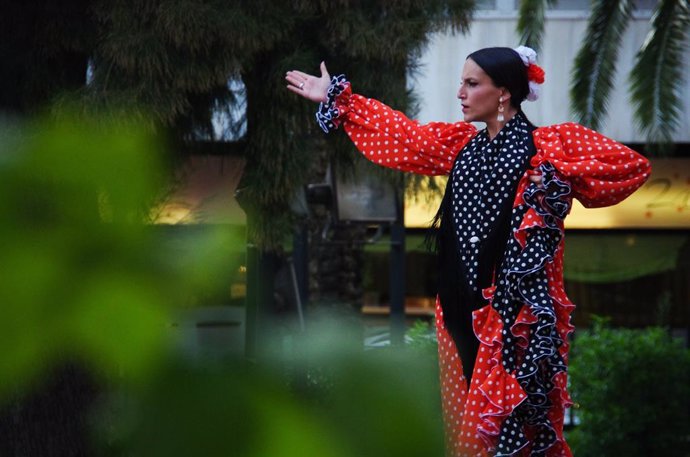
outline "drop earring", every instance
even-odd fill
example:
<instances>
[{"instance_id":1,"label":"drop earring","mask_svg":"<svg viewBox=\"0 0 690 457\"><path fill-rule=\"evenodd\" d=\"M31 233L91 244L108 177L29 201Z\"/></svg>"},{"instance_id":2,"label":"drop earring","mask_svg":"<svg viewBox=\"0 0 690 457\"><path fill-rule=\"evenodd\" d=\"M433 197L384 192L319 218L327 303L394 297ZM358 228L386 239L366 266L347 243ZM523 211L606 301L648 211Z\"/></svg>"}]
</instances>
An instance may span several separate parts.
<instances>
[{"instance_id":1,"label":"drop earring","mask_svg":"<svg viewBox=\"0 0 690 457\"><path fill-rule=\"evenodd\" d=\"M499 122L504 122L505 118L504 117L504 112L503 99L501 96L499 99L498 113L497 118L498 123Z\"/></svg>"}]
</instances>

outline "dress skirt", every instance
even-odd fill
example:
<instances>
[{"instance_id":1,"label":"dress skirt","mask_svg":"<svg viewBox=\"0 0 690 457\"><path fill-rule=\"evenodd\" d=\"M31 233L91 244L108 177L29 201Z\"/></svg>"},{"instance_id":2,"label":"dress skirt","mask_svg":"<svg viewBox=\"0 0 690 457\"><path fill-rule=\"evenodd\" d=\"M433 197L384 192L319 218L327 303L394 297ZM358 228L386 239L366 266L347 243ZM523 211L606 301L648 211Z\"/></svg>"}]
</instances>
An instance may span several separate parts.
<instances>
[{"instance_id":1,"label":"dress skirt","mask_svg":"<svg viewBox=\"0 0 690 457\"><path fill-rule=\"evenodd\" d=\"M492 433L491 412L500 410L503 403L513 403L521 401L524 395L519 385L502 382L494 382L490 377L495 360L491 355L491 348L484 341L480 342L471 383L468 384L456 346L444 324L442 306L437 298L435 310L435 321L437 334L442 408L445 430L447 457L488 457L496 455L498 437ZM538 439L528 425L525 427L528 445L513 455L520 457L535 455L551 457L572 457L572 453L563 439L562 432L564 412L563 407L554 407L549 415L559 429L559 440L545 452L533 453L531 443ZM488 393L487 386L491 389Z\"/></svg>"}]
</instances>

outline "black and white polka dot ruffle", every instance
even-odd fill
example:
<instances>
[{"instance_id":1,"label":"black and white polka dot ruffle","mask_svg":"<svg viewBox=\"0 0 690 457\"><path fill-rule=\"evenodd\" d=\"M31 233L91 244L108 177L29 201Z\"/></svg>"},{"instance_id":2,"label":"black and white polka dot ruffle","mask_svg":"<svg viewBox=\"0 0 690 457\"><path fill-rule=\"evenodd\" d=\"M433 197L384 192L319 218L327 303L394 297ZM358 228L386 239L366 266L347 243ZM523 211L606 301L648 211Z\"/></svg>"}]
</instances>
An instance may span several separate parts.
<instances>
[{"instance_id":1,"label":"black and white polka dot ruffle","mask_svg":"<svg viewBox=\"0 0 690 457\"><path fill-rule=\"evenodd\" d=\"M553 299L549 293L549 283L545 266L552 261L562 238L562 219L569 213L571 203L570 186L559 179L550 163L544 163L540 168L542 175L542 185L532 183L525 190L523 196L525 203L514 210L513 229L518 230L526 212L530 209L541 215L546 226L531 229L523 247L514 237L509 243L510 255L498 286L493 305L500 314L504 330L502 362L506 372L514 374L528 397L503 421L495 456L515 456L525 444L522 440L512 439L516 433L520 436L525 433L525 424L537 431L531 447L531 456L540 456L558 440L555 428L548 416L552 406L549 396L555 386L553 379L556 375L566 372L567 366L558 350L564 343L556 328L557 318ZM509 331L515 323L522 304L526 304L537 321L531 325L527 346L518 362L517 339Z\"/></svg>"},{"instance_id":2,"label":"black and white polka dot ruffle","mask_svg":"<svg viewBox=\"0 0 690 457\"><path fill-rule=\"evenodd\" d=\"M460 251L459 260L467 270L467 280L472 290L476 291L479 268L479 251L481 245L495 225L499 211L507 200L513 201L513 189L523 173L530 152L527 143L530 139L527 122L521 114L516 114L499 132L494 139L490 139L486 129L478 133L465 148L457 160L451 174L451 216Z\"/></svg>"},{"instance_id":3,"label":"black and white polka dot ruffle","mask_svg":"<svg viewBox=\"0 0 690 457\"><path fill-rule=\"evenodd\" d=\"M318 110L316 113L316 120L323 131L327 133L337 128L334 120L338 118L340 114L336 106L336 99L345 89L349 83L344 75L340 75L338 76L333 76L328 90L327 101L320 103Z\"/></svg>"}]
</instances>

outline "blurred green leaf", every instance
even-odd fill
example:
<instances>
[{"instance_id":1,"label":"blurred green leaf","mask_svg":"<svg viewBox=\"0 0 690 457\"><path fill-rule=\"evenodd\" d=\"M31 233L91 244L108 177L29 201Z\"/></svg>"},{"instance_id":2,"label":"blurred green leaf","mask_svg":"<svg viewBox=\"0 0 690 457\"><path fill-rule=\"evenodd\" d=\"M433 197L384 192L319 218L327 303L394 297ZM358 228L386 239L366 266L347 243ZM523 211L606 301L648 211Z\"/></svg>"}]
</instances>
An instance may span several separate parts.
<instances>
[{"instance_id":1,"label":"blurred green leaf","mask_svg":"<svg viewBox=\"0 0 690 457\"><path fill-rule=\"evenodd\" d=\"M124 117L105 114L88 117L66 110L51 118L45 118L21 125L0 126L0 138L4 139L0 153L0 246L6 268L0 276L0 318L8 328L0 334L0 345L14 350L0 354L0 402L13 388L30 385L54 364L66 359L82 358L94 371L136 379L151 373L156 363L167 352L171 310L187 305L201 288L218 287L223 278L207 274L219 265L228 246L241 246L241 241L219 232L203 233L188 241L191 254L172 260L158 232L147 225L148 209L165 187L163 179L167 172L162 160L162 146L146 123L136 123Z\"/></svg>"},{"instance_id":2,"label":"blurred green leaf","mask_svg":"<svg viewBox=\"0 0 690 457\"><path fill-rule=\"evenodd\" d=\"M274 331L273 350L257 366L241 360L195 360L192 367L182 365L171 341L172 311L201 302L229 284L228 251L242 251L245 242L225 227L189 231L172 243L163 231L146 224L147 210L161 190L164 168L158 157L160 147L146 129L112 117L86 120L78 116L68 115L27 125L0 155L0 244L7 270L0 277L0 319L7 327L0 335L0 345L13 349L0 354L0 403L9 402L21 411L22 397L36 391L60 363L75 362L100 383L102 401L93 416L94 439L105 456L227 455L253 457L330 456L334 457L443 455L443 444L436 356L427 351L363 350L361 327L345 325L356 320L339 318L327 325L311 318L308 333L296 334L284 329ZM419 327L419 338L429 330Z\"/></svg>"},{"instance_id":3,"label":"blurred green leaf","mask_svg":"<svg viewBox=\"0 0 690 457\"><path fill-rule=\"evenodd\" d=\"M64 317L65 342L73 344L72 351L93 361L97 368L105 370L112 377L124 371L130 377L142 375L157 367L161 354L165 348L165 339L171 335L168 330L169 318L164 305L165 297L150 284L144 281L133 282L131 276L111 274L98 276L85 284L70 313Z\"/></svg>"},{"instance_id":4,"label":"blurred green leaf","mask_svg":"<svg viewBox=\"0 0 690 457\"><path fill-rule=\"evenodd\" d=\"M117 450L127 449L128 455L150 457L174 455L232 455L236 457L261 457L265 456L298 457L309 455L336 457L386 456L415 457L422 455L444 455L436 360L411 350L387 350L364 351L361 345L356 346L348 328L319 325L284 347L285 353L258 365L239 360L211 366L171 364L146 390L114 396L101 412L99 437L109 455L117 455ZM115 411L110 416L102 411Z\"/></svg>"}]
</instances>

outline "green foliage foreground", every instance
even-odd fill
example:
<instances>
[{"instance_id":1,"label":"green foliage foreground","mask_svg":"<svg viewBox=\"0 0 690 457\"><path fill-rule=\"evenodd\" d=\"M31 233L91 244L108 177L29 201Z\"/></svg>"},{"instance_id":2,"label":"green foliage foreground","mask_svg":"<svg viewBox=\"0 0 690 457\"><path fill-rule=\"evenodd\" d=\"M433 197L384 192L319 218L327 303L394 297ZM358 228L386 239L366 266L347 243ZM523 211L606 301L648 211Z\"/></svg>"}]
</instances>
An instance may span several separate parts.
<instances>
[{"instance_id":1,"label":"green foliage foreground","mask_svg":"<svg viewBox=\"0 0 690 457\"><path fill-rule=\"evenodd\" d=\"M300 338L281 338L274 345L280 357L267 357L260 365L240 359L210 362L183 360L176 350L172 316L199 295L225 285L208 282L219 262L220 246L243 246L244 240L230 240L223 232L193 241L190 258L174 258L166 252L156 231L145 223L147 210L162 190L160 145L142 125L111 117L90 120L75 116L64 117L0 129L2 149L0 157L0 241L4 267L0 279L0 347L0 413L21 411L24 400L49 384L55 369L67 363L83 367L98 388L86 411L72 411L72 404L49 405L53 399L38 396L46 411L64 408L63 419L90 424L91 436L87 438L94 455L130 456L213 455L252 456L400 456L443 455L435 359L412 352L381 351L363 352L360 331L347 330L342 324L314 331ZM54 449L41 455L71 455L76 449ZM0 426L23 427L34 425L9 420ZM40 431L29 439L40 443L50 431Z\"/></svg>"},{"instance_id":2,"label":"green foliage foreground","mask_svg":"<svg viewBox=\"0 0 690 457\"><path fill-rule=\"evenodd\" d=\"M172 366L161 372L145 390L135 395L128 393L112 397L99 412L99 438L112 455L122 455L122 450L133 456L207 455L257 456L331 456L335 457L444 455L434 364L410 352L381 351L362 353L360 347L347 349L340 338L322 334L322 339L313 335L301 342L312 347L281 369L279 364L255 365L240 361L227 362L212 369L208 367Z\"/></svg>"},{"instance_id":3,"label":"green foliage foreground","mask_svg":"<svg viewBox=\"0 0 690 457\"><path fill-rule=\"evenodd\" d=\"M660 328L640 330L609 328L599 321L591 331L579 334L575 341L570 371L573 397L582 407L576 411L581 422L572 433L570 442L575 455L590 456L690 456L690 352Z\"/></svg>"},{"instance_id":4,"label":"green foliage foreground","mask_svg":"<svg viewBox=\"0 0 690 457\"><path fill-rule=\"evenodd\" d=\"M100 371L116 373L121 367L136 374L143 372L161 346L165 329L165 309L173 292L164 283L150 250L152 242L146 236L141 211L155 191L154 176L157 147L143 131L112 120L109 128L74 118L56 122L45 121L3 129L0 174L0 240L4 266L0 281L1 318L5 330L0 334L0 345L12 351L3 351L0 361L0 393L5 394L39 376L58 358L78 353L89 360Z\"/></svg>"}]
</instances>

